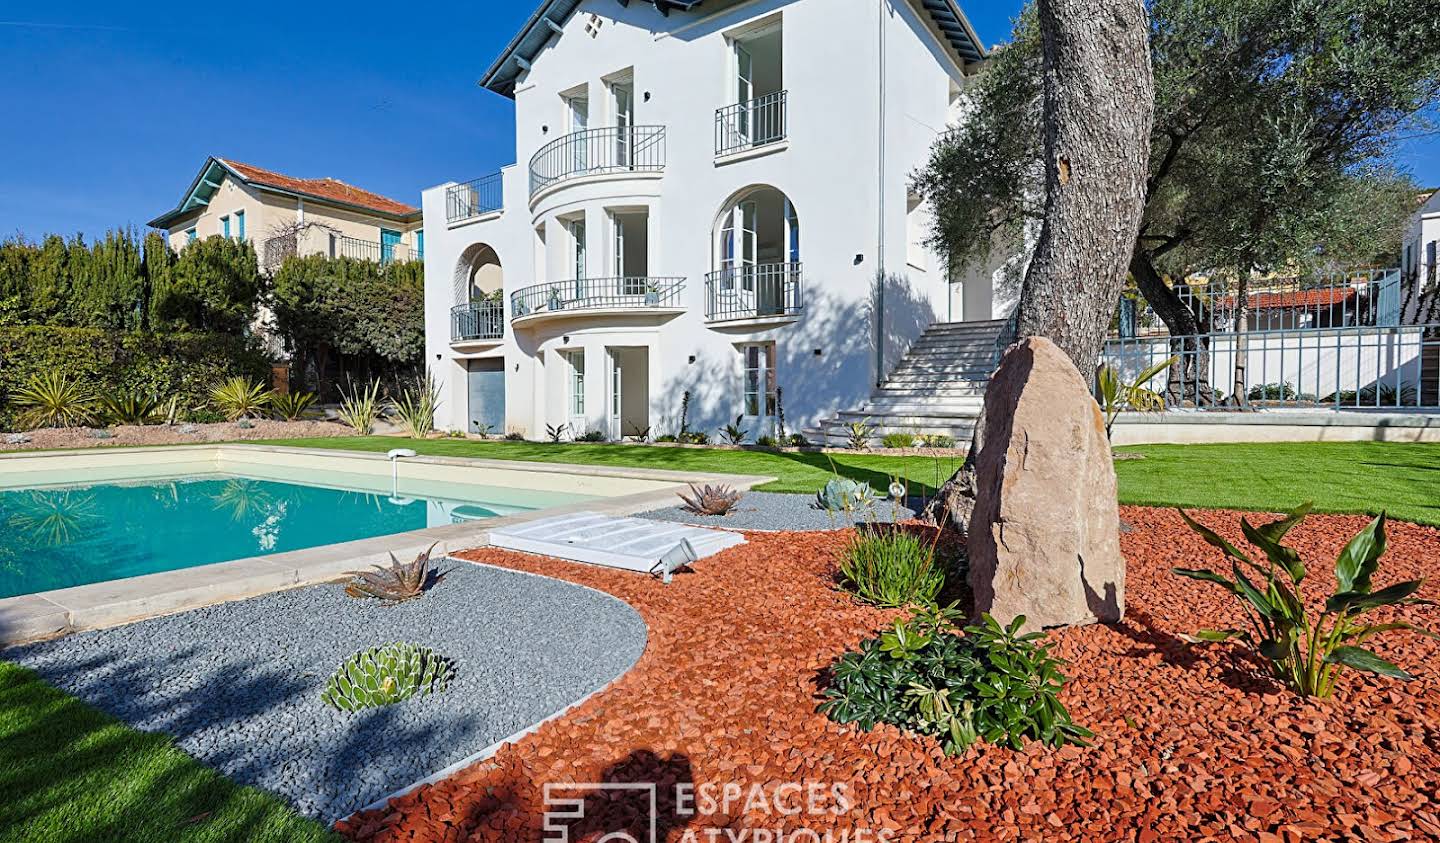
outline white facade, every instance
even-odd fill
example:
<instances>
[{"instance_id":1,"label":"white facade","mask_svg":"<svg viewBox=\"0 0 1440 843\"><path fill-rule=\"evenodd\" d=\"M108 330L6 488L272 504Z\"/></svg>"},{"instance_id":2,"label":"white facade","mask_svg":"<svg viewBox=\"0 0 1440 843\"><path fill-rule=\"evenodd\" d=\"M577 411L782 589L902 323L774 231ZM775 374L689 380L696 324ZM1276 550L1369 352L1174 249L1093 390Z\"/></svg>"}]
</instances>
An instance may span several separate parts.
<instances>
[{"instance_id":1,"label":"white facade","mask_svg":"<svg viewBox=\"0 0 1440 843\"><path fill-rule=\"evenodd\" d=\"M548 427L567 425L570 436L597 429L611 438L679 432L684 393L692 394L685 427L710 433L741 415L752 437L775 432L780 408L790 433L863 399L922 331L934 321L984 320L1002 316L989 280L951 285L941 258L922 246L926 211L909 196L907 182L951 117L956 94L976 67L956 45L957 25L974 38L958 9L937 12L918 0L727 0L700 3L640 2L549 0L486 80L492 89L512 92L496 72L514 66L517 162L488 183L440 185L425 192L427 363L445 391L438 426L546 438Z\"/></svg>"},{"instance_id":2,"label":"white facade","mask_svg":"<svg viewBox=\"0 0 1440 843\"><path fill-rule=\"evenodd\" d=\"M1418 278L1422 286L1427 289L1437 281L1437 274L1440 270L1440 255L1436 255L1440 247L1440 189L1432 192L1411 217L1402 245L1401 266L1403 276L1407 278Z\"/></svg>"}]
</instances>

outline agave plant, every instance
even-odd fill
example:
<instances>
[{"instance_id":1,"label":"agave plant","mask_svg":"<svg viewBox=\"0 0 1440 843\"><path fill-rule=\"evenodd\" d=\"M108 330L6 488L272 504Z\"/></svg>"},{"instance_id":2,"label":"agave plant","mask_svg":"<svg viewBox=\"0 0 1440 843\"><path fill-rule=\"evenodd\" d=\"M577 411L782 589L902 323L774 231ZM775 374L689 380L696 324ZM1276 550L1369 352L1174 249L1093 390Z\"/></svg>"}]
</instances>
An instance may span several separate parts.
<instances>
[{"instance_id":1,"label":"agave plant","mask_svg":"<svg viewBox=\"0 0 1440 843\"><path fill-rule=\"evenodd\" d=\"M391 553L391 567L374 566L375 571L356 571L346 574L355 578L344 590L349 596L359 598L374 598L389 603L400 603L419 597L430 587L439 581L439 577L431 568L430 559L436 545L432 545L412 562L403 564Z\"/></svg>"},{"instance_id":2,"label":"agave plant","mask_svg":"<svg viewBox=\"0 0 1440 843\"><path fill-rule=\"evenodd\" d=\"M122 393L113 395L102 395L99 400L103 417L108 421L115 424L138 425L145 425L153 423L161 419L163 414L163 407L157 398L139 393Z\"/></svg>"},{"instance_id":3,"label":"agave plant","mask_svg":"<svg viewBox=\"0 0 1440 843\"><path fill-rule=\"evenodd\" d=\"M271 391L265 389L263 384L241 377L234 377L212 388L210 395L212 403L225 417L227 421L232 422L259 416L272 397Z\"/></svg>"},{"instance_id":4,"label":"agave plant","mask_svg":"<svg viewBox=\"0 0 1440 843\"><path fill-rule=\"evenodd\" d=\"M411 438L422 439L429 435L435 426L435 416L441 401L441 387L427 374L402 391L400 398L392 403L392 413Z\"/></svg>"},{"instance_id":5,"label":"agave plant","mask_svg":"<svg viewBox=\"0 0 1440 843\"><path fill-rule=\"evenodd\" d=\"M1353 538L1341 552L1334 565L1338 586L1318 614L1311 611L1302 588L1308 568L1298 552L1282 543L1285 535L1308 516L1312 504L1307 503L1278 520L1254 527L1246 518L1240 523L1247 540L1265 555L1267 562L1262 565L1181 510L1185 522L1231 561L1233 579L1207 569L1173 569L1177 575L1219 585L1240 599L1250 629L1200 630L1191 640L1210 642L1238 640L1268 662L1274 676L1304 696L1331 697L1337 673L1342 666L1403 680L1414 679L1408 672L1357 645L1382 632L1409 630L1431 635L1404 621L1369 622L1362 617L1379 607L1429 603L1412 597L1423 584L1424 580L1405 581L1376 591L1370 582L1386 549L1386 516L1382 514Z\"/></svg>"},{"instance_id":6,"label":"agave plant","mask_svg":"<svg viewBox=\"0 0 1440 843\"><path fill-rule=\"evenodd\" d=\"M355 389L352 385L352 391L348 394L342 393L342 402L337 415L341 422L353 428L361 435L370 435L381 414L381 386L379 380L372 380L368 386L362 389Z\"/></svg>"},{"instance_id":7,"label":"agave plant","mask_svg":"<svg viewBox=\"0 0 1440 843\"><path fill-rule=\"evenodd\" d=\"M315 394L304 392L275 393L270 399L270 407L275 416L282 421L293 422L302 420L310 411L317 400Z\"/></svg>"},{"instance_id":8,"label":"agave plant","mask_svg":"<svg viewBox=\"0 0 1440 843\"><path fill-rule=\"evenodd\" d=\"M19 417L20 424L28 428L53 427L73 427L85 424L94 418L95 399L91 390L79 380L56 370L52 370L32 377L14 393L13 401L21 410Z\"/></svg>"},{"instance_id":9,"label":"agave plant","mask_svg":"<svg viewBox=\"0 0 1440 843\"><path fill-rule=\"evenodd\" d=\"M851 515L857 512L871 509L878 502L878 493L867 483L842 477L834 477L817 494L816 507L833 515L840 513Z\"/></svg>"},{"instance_id":10,"label":"agave plant","mask_svg":"<svg viewBox=\"0 0 1440 843\"><path fill-rule=\"evenodd\" d=\"M711 516L723 516L729 514L744 496L727 485L706 485L700 488L690 483L688 496L685 492L677 493L684 504L684 509L695 514Z\"/></svg>"},{"instance_id":11,"label":"agave plant","mask_svg":"<svg viewBox=\"0 0 1440 843\"><path fill-rule=\"evenodd\" d=\"M727 444L735 446L742 445L749 434L748 430L741 427L740 425L743 419L743 416L737 416L734 422L721 428L721 433L722 437Z\"/></svg>"},{"instance_id":12,"label":"agave plant","mask_svg":"<svg viewBox=\"0 0 1440 843\"><path fill-rule=\"evenodd\" d=\"M410 643L399 642L358 652L347 659L330 678L322 695L322 701L339 711L350 712L393 704L417 695L422 696L445 691L454 675L454 664L429 648Z\"/></svg>"}]
</instances>

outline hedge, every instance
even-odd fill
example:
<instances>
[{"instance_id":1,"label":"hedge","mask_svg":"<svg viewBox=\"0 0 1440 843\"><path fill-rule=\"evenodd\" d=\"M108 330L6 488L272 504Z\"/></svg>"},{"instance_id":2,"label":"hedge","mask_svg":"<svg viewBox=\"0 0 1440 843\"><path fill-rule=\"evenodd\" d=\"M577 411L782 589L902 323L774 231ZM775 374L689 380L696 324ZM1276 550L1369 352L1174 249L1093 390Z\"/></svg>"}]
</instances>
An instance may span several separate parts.
<instances>
[{"instance_id":1,"label":"hedge","mask_svg":"<svg viewBox=\"0 0 1440 843\"><path fill-rule=\"evenodd\" d=\"M0 328L0 429L11 430L17 410L9 399L15 390L35 375L56 369L87 384L98 394L136 393L156 396L166 401L177 395L188 419L211 420L208 399L210 388L227 378L239 375L269 382L269 365L266 357L250 339L224 334L148 334L112 332L99 329L37 326Z\"/></svg>"}]
</instances>

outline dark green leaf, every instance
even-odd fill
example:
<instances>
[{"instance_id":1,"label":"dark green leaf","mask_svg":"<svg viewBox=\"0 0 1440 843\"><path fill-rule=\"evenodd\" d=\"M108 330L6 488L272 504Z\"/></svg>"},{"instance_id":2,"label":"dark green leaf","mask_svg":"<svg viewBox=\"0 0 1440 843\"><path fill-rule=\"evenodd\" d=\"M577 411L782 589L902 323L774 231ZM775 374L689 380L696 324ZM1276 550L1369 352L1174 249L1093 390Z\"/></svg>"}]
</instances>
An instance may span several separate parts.
<instances>
[{"instance_id":1,"label":"dark green leaf","mask_svg":"<svg viewBox=\"0 0 1440 843\"><path fill-rule=\"evenodd\" d=\"M1363 612L1377 607L1396 604L1401 602L1414 593L1423 585L1424 580L1416 580L1393 585L1376 592L1347 592L1335 594L1326 601L1327 611L1337 613L1349 610Z\"/></svg>"},{"instance_id":2,"label":"dark green leaf","mask_svg":"<svg viewBox=\"0 0 1440 843\"><path fill-rule=\"evenodd\" d=\"M1220 584L1233 593L1240 593L1236 585L1226 578L1215 572L1203 569L1190 569L1174 568L1171 573L1188 578Z\"/></svg>"},{"instance_id":3,"label":"dark green leaf","mask_svg":"<svg viewBox=\"0 0 1440 843\"><path fill-rule=\"evenodd\" d=\"M1281 519L1261 525L1255 530L1274 543L1280 543L1288 533L1292 529L1304 520L1310 513L1313 507L1313 502L1307 502L1291 511L1288 515Z\"/></svg>"},{"instance_id":4,"label":"dark green leaf","mask_svg":"<svg viewBox=\"0 0 1440 843\"><path fill-rule=\"evenodd\" d=\"M1193 519L1181 508L1179 512L1181 516L1194 532L1200 535L1210 544L1223 551L1227 556L1253 564L1250 558L1216 533Z\"/></svg>"},{"instance_id":5,"label":"dark green leaf","mask_svg":"<svg viewBox=\"0 0 1440 843\"><path fill-rule=\"evenodd\" d=\"M1231 629L1204 629L1195 631L1192 636L1183 636L1194 642L1221 642L1247 635L1243 630Z\"/></svg>"},{"instance_id":6,"label":"dark green leaf","mask_svg":"<svg viewBox=\"0 0 1440 843\"><path fill-rule=\"evenodd\" d=\"M1242 519L1242 529L1248 539L1257 547L1261 549L1272 563L1283 568L1295 583L1301 581L1306 575L1305 566L1296 551L1283 545L1272 539L1260 529L1253 526L1246 520Z\"/></svg>"},{"instance_id":7,"label":"dark green leaf","mask_svg":"<svg viewBox=\"0 0 1440 843\"><path fill-rule=\"evenodd\" d=\"M1356 535L1341 552L1336 562L1336 573L1340 592L1367 593L1370 589L1370 580L1378 565L1379 560L1386 550L1386 534L1385 530L1386 516L1382 514Z\"/></svg>"},{"instance_id":8,"label":"dark green leaf","mask_svg":"<svg viewBox=\"0 0 1440 843\"><path fill-rule=\"evenodd\" d=\"M1329 663L1339 664L1356 669L1407 681L1414 679L1415 677L1389 662L1362 648L1351 646L1342 646L1331 652L1324 660Z\"/></svg>"}]
</instances>

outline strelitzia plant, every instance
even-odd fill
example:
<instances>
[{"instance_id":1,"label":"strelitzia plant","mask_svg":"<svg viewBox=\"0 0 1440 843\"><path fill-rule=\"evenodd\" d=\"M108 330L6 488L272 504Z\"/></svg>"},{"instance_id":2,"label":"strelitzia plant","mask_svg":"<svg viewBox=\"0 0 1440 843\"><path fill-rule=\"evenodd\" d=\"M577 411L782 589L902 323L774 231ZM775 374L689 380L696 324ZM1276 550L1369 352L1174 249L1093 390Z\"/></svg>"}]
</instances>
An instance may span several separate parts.
<instances>
[{"instance_id":1,"label":"strelitzia plant","mask_svg":"<svg viewBox=\"0 0 1440 843\"><path fill-rule=\"evenodd\" d=\"M1250 628L1198 630L1190 639L1197 642L1239 641L1267 661L1274 676L1299 694L1321 698L1331 697L1339 670L1346 667L1406 681L1414 678L1411 674L1359 645L1381 633L1403 629L1434 636L1402 620L1373 623L1363 617L1379 607L1430 603L1413 597L1425 580L1411 580L1374 591L1371 581L1386 550L1386 516L1382 514L1350 540L1334 563L1338 585L1317 614L1308 606L1301 585L1308 575L1307 566L1298 552L1282 543L1285 536L1308 516L1312 506L1309 502L1280 519L1257 526L1242 518L1242 529L1247 540L1266 556L1263 565L1180 510L1187 524L1231 561L1231 577L1206 569L1173 569L1177 575L1219 585L1240 599Z\"/></svg>"}]
</instances>

